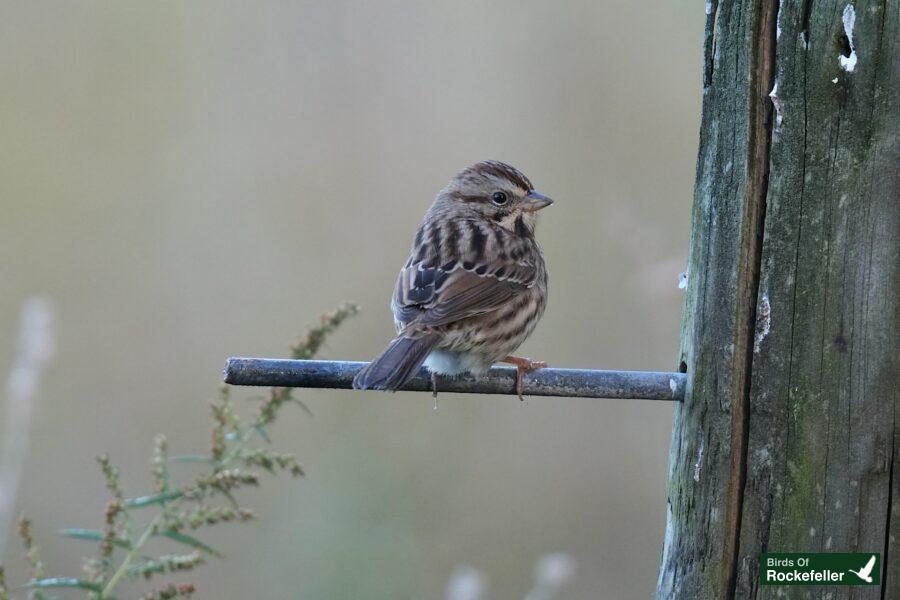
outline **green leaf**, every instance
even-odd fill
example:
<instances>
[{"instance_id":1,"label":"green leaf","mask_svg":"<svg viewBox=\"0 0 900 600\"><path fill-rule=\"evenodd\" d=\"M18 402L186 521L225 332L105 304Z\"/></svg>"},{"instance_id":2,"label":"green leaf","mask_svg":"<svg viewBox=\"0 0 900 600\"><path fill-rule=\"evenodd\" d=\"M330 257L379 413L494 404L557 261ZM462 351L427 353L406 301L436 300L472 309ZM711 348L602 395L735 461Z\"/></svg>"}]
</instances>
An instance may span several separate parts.
<instances>
[{"instance_id":1,"label":"green leaf","mask_svg":"<svg viewBox=\"0 0 900 600\"><path fill-rule=\"evenodd\" d=\"M103 531L93 530L72 528L59 530L57 533L62 536L71 538L101 542L105 540L105 535ZM131 545L129 541L121 538L113 538L110 542L114 545L126 549L130 549Z\"/></svg>"},{"instance_id":2,"label":"green leaf","mask_svg":"<svg viewBox=\"0 0 900 600\"><path fill-rule=\"evenodd\" d=\"M179 462L192 463L208 463L212 462L210 457L201 455L180 455L171 457L171 460Z\"/></svg>"},{"instance_id":3,"label":"green leaf","mask_svg":"<svg viewBox=\"0 0 900 600\"><path fill-rule=\"evenodd\" d=\"M170 539L187 545L199 550L202 550L210 554L219 557L223 556L219 552L204 543L193 537L177 531L172 530L160 531L160 535L164 536Z\"/></svg>"},{"instance_id":4,"label":"green leaf","mask_svg":"<svg viewBox=\"0 0 900 600\"><path fill-rule=\"evenodd\" d=\"M32 580L23 586L27 588L73 588L89 590L97 592L103 591L100 584L90 582L76 578L62 577L56 578L47 578L36 580Z\"/></svg>"},{"instance_id":5,"label":"green leaf","mask_svg":"<svg viewBox=\"0 0 900 600\"><path fill-rule=\"evenodd\" d=\"M124 508L140 508L156 504L161 504L168 501L181 498L184 494L181 490L176 490L153 495L127 499L124 502Z\"/></svg>"}]
</instances>

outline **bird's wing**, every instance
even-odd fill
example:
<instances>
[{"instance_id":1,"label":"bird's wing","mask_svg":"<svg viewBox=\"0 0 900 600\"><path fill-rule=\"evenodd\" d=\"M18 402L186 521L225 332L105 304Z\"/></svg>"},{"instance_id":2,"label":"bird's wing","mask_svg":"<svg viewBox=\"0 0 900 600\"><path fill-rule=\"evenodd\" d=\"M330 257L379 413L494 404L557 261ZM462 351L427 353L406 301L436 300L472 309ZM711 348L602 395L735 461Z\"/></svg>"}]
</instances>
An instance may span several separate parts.
<instances>
[{"instance_id":1,"label":"bird's wing","mask_svg":"<svg viewBox=\"0 0 900 600\"><path fill-rule=\"evenodd\" d=\"M873 554L865 566L860 572L860 575L865 578L870 574L874 566L877 557Z\"/></svg>"},{"instance_id":2,"label":"bird's wing","mask_svg":"<svg viewBox=\"0 0 900 600\"><path fill-rule=\"evenodd\" d=\"M400 272L392 303L395 319L404 327L434 327L451 323L461 319L489 312L501 306L533 284L537 275L537 267L526 261L493 260L489 262L475 263L459 263L455 261L441 265L430 264L426 261L411 263Z\"/></svg>"}]
</instances>

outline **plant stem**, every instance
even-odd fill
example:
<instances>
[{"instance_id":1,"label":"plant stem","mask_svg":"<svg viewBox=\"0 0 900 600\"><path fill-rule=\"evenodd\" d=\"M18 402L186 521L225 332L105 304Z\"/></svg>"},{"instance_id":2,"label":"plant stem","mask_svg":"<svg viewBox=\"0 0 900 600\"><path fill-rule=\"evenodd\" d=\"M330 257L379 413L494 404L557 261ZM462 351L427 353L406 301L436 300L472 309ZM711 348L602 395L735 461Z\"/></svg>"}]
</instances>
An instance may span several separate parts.
<instances>
[{"instance_id":1,"label":"plant stem","mask_svg":"<svg viewBox=\"0 0 900 600\"><path fill-rule=\"evenodd\" d=\"M161 513L154 518L146 528L133 546L126 555L119 567L106 584L100 594L99 600L108 600L112 592L121 580L127 573L128 568L146 543L155 533L165 514Z\"/></svg>"},{"instance_id":2,"label":"plant stem","mask_svg":"<svg viewBox=\"0 0 900 600\"><path fill-rule=\"evenodd\" d=\"M101 591L99 600L108 600L112 592L126 574L129 567L142 548L152 536L156 534L165 517L165 510L154 518L147 526L138 539L126 555L118 568ZM226 467L238 457L242 448L253 434L253 427L248 427L242 433L219 463L220 468Z\"/></svg>"}]
</instances>

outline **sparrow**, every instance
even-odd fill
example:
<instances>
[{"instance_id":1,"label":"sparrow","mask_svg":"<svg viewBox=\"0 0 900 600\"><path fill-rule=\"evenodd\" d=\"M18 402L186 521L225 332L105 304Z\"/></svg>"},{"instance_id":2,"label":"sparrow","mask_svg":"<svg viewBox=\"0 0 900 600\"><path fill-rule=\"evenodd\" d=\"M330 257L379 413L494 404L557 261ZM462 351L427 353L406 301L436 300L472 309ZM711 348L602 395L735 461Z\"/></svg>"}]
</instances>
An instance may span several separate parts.
<instances>
[{"instance_id":1,"label":"sparrow","mask_svg":"<svg viewBox=\"0 0 900 600\"><path fill-rule=\"evenodd\" d=\"M355 389L396 390L414 376L423 363L432 374L433 392L437 394L437 375L484 374L496 361L511 364L517 368L516 392L522 400L525 374L548 364L511 355L533 331L546 308L548 276L542 252L535 238L536 214L554 201L535 190L530 180L520 171L502 162L490 160L477 163L459 172L437 196L416 233L408 260L400 271L391 301L397 336L382 353L357 374L352 384Z\"/></svg>"}]
</instances>

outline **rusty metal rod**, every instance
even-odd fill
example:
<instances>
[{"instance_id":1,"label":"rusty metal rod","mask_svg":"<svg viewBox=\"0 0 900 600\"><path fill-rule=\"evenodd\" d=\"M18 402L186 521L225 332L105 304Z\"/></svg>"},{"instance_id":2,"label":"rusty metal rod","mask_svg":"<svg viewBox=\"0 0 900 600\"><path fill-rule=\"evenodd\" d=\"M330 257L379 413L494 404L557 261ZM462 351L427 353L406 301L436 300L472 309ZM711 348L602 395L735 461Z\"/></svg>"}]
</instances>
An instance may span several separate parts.
<instances>
[{"instance_id":1,"label":"rusty metal rod","mask_svg":"<svg viewBox=\"0 0 900 600\"><path fill-rule=\"evenodd\" d=\"M671 372L620 371L547 368L534 371L525 376L525 395L541 396L682 401L685 393L686 374ZM224 371L225 382L232 385L251 386L350 389L354 375L367 363L361 362L251 358L232 357L227 360ZM444 392L493 394L515 394L515 369L511 367L494 367L484 376L439 377L438 390ZM423 367L416 376L402 387L402 391L430 392L432 388L430 373Z\"/></svg>"}]
</instances>

